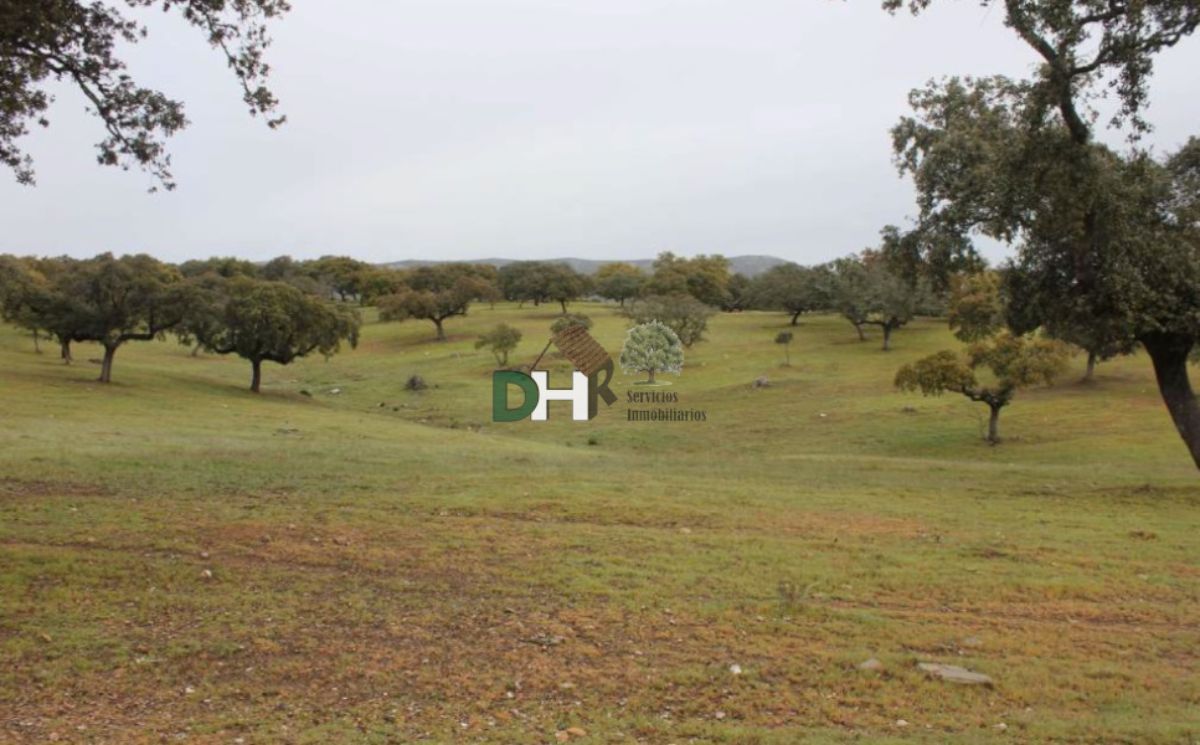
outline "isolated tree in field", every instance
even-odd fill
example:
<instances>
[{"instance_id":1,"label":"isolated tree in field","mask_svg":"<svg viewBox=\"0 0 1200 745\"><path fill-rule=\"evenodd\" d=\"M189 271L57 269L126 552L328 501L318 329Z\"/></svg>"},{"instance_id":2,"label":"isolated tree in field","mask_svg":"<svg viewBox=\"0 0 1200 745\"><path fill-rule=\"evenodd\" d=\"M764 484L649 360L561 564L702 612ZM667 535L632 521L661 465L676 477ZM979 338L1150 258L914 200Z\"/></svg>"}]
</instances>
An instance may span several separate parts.
<instances>
[{"instance_id":1,"label":"isolated tree in field","mask_svg":"<svg viewBox=\"0 0 1200 745\"><path fill-rule=\"evenodd\" d=\"M648 296L637 300L626 308L625 314L638 324L642 324L652 321L660 321L674 331L685 347L689 347L702 340L707 327L708 319L716 312L713 308L686 294L680 294L669 296Z\"/></svg>"},{"instance_id":2,"label":"isolated tree in field","mask_svg":"<svg viewBox=\"0 0 1200 745\"><path fill-rule=\"evenodd\" d=\"M999 442L998 422L1001 410L1011 402L1017 390L1039 384L1049 384L1066 369L1068 351L1062 342L1014 335L1005 332L988 339L976 342L969 347L965 357L950 351L942 351L900 368L895 378L895 385L903 390L920 392L927 396L951 392L958 393L974 401L986 404L990 412L987 439L992 445ZM981 384L977 376L980 371L990 372L990 380Z\"/></svg>"},{"instance_id":3,"label":"isolated tree in field","mask_svg":"<svg viewBox=\"0 0 1200 745\"><path fill-rule=\"evenodd\" d=\"M782 310L790 315L792 326L797 325L799 317L804 313L827 309L832 304L829 291L830 283L826 275L828 271L822 268L804 267L790 263L776 266L755 278L752 285L753 304L760 309Z\"/></svg>"},{"instance_id":4,"label":"isolated tree in field","mask_svg":"<svg viewBox=\"0 0 1200 745\"><path fill-rule=\"evenodd\" d=\"M1188 375L1187 360L1200 332L1200 241L1197 215L1200 202L1200 144L1193 140L1169 157L1158 161L1134 147L1121 154L1096 142L1088 102L1107 88L1118 106L1110 124L1134 140L1150 128L1143 116L1149 103L1149 81L1156 55L1192 34L1200 23L1200 4L1183 0L1038 2L1003 1L1003 21L1031 48L1040 65L1030 80L950 78L910 94L913 113L893 129L894 147L901 172L911 174L917 190L920 228L964 237L975 231L1018 246L1012 270L1040 299L1033 303L1044 327L1125 329L1127 339L1142 344L1152 361L1161 395L1176 428L1200 469L1200 407ZM923 10L931 0L888 0L886 7Z\"/></svg>"},{"instance_id":5,"label":"isolated tree in field","mask_svg":"<svg viewBox=\"0 0 1200 745\"><path fill-rule=\"evenodd\" d=\"M699 255L687 260L670 252L662 252L654 261L653 272L645 291L649 294L663 296L687 294L706 305L719 308L725 305L729 298L728 286L731 278L728 260L721 255Z\"/></svg>"},{"instance_id":6,"label":"isolated tree in field","mask_svg":"<svg viewBox=\"0 0 1200 745\"><path fill-rule=\"evenodd\" d=\"M201 290L192 304L184 327L209 351L219 354L235 354L252 363L252 376L250 391L260 392L262 362L287 365L314 352L329 356L337 352L343 340L356 347L360 320L354 311L334 304L322 298L306 294L289 284L241 277L227 280Z\"/></svg>"},{"instance_id":7,"label":"isolated tree in field","mask_svg":"<svg viewBox=\"0 0 1200 745\"><path fill-rule=\"evenodd\" d=\"M592 320L586 314L569 313L558 318L551 324L550 329L553 334L558 334L573 326L580 326L586 329L590 329L593 324Z\"/></svg>"},{"instance_id":8,"label":"isolated tree in field","mask_svg":"<svg viewBox=\"0 0 1200 745\"><path fill-rule=\"evenodd\" d=\"M114 257L110 254L103 254L92 259L74 262L53 281L52 291L59 300L39 307L39 313L44 313L44 326L72 341L92 341L103 345L104 351L99 381L110 383L114 358L119 347L129 341L147 341L159 338L182 323L192 300L192 286L184 281L177 269L146 255Z\"/></svg>"},{"instance_id":9,"label":"isolated tree in field","mask_svg":"<svg viewBox=\"0 0 1200 745\"><path fill-rule=\"evenodd\" d=\"M492 287L473 266L448 264L420 268L411 273L406 280L406 289L378 300L380 321L402 321L413 318L429 320L435 324L438 341L446 341L444 322L451 317L466 315L471 302L490 293Z\"/></svg>"},{"instance_id":10,"label":"isolated tree in field","mask_svg":"<svg viewBox=\"0 0 1200 745\"><path fill-rule=\"evenodd\" d=\"M496 326L490 331L481 335L474 345L476 349L488 348L493 354L499 366L504 367L508 366L508 355L518 346L523 334L517 329L507 324L501 323Z\"/></svg>"},{"instance_id":11,"label":"isolated tree in field","mask_svg":"<svg viewBox=\"0 0 1200 745\"><path fill-rule=\"evenodd\" d=\"M647 384L656 382L656 374L662 372L677 374L682 370L684 356L682 343L674 331L664 324L657 321L650 321L633 327L629 330L620 355L620 366L627 372L644 372L648 374Z\"/></svg>"},{"instance_id":12,"label":"isolated tree in field","mask_svg":"<svg viewBox=\"0 0 1200 745\"><path fill-rule=\"evenodd\" d=\"M1005 327L1005 305L1001 291L1002 281L1000 275L992 270L973 274L956 276L950 281L951 289L948 319L949 325L955 336L964 342L972 342L991 337Z\"/></svg>"},{"instance_id":13,"label":"isolated tree in field","mask_svg":"<svg viewBox=\"0 0 1200 745\"><path fill-rule=\"evenodd\" d=\"M776 336L774 340L776 344L779 344L783 346L785 351L785 366L790 366L790 345L795 337L792 331L781 331Z\"/></svg>"},{"instance_id":14,"label":"isolated tree in field","mask_svg":"<svg viewBox=\"0 0 1200 745\"><path fill-rule=\"evenodd\" d=\"M619 262L605 264L598 269L595 276L595 289L598 295L604 298L616 301L624 308L626 301L638 296L642 291L648 279L644 272L631 264Z\"/></svg>"},{"instance_id":15,"label":"isolated tree in field","mask_svg":"<svg viewBox=\"0 0 1200 745\"><path fill-rule=\"evenodd\" d=\"M118 52L147 33L146 26L122 13L122 6L157 6L167 11L177 11L182 19L199 30L213 48L220 52L243 89L243 99L252 114L268 116L276 109L276 98L263 84L269 71L263 54L270 42L265 23L289 10L287 0L240 0L220 3L209 0L115 1L54 0L48 1L0 0L0 133L0 161L13 170L19 183L34 184L33 160L17 144L32 124L48 125L45 115L54 97L47 90L51 80L62 81L78 89L89 102L90 112L101 120L107 135L98 145L98 160L102 165L140 166L167 190L174 187L164 140L187 125L183 104L158 91L139 86L128 73ZM267 118L269 127L277 127L284 118Z\"/></svg>"}]
</instances>

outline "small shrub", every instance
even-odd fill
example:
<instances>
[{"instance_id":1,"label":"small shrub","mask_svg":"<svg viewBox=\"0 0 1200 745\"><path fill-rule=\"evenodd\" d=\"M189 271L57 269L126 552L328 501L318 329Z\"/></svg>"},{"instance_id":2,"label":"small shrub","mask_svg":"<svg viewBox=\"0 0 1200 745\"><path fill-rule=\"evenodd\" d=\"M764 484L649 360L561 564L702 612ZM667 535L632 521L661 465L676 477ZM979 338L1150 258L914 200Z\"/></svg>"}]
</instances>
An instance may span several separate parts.
<instances>
[{"instance_id":1,"label":"small shrub","mask_svg":"<svg viewBox=\"0 0 1200 745\"><path fill-rule=\"evenodd\" d=\"M576 313L568 313L555 320L550 329L553 334L558 334L573 326L581 326L585 329L590 329L593 324L592 320L587 315Z\"/></svg>"},{"instance_id":2,"label":"small shrub","mask_svg":"<svg viewBox=\"0 0 1200 745\"><path fill-rule=\"evenodd\" d=\"M508 354L516 348L522 337L521 331L507 324L501 323L488 332L480 336L475 345L475 349L487 348L492 352L499 366L506 367L508 363Z\"/></svg>"}]
</instances>

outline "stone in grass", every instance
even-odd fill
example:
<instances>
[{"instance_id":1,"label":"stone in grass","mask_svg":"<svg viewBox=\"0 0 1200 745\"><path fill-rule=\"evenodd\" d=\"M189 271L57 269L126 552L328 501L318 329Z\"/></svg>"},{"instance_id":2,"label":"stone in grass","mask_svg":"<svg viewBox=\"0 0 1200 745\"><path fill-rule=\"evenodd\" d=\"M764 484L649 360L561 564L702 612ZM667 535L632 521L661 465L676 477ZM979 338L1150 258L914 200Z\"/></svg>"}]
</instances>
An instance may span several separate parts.
<instances>
[{"instance_id":1,"label":"stone in grass","mask_svg":"<svg viewBox=\"0 0 1200 745\"><path fill-rule=\"evenodd\" d=\"M861 663L857 666L859 670L873 672L882 671L884 667L883 663L876 658L872 657Z\"/></svg>"},{"instance_id":2,"label":"stone in grass","mask_svg":"<svg viewBox=\"0 0 1200 745\"><path fill-rule=\"evenodd\" d=\"M753 384L753 388L766 388L771 386L769 379L765 376L761 376L756 378Z\"/></svg>"},{"instance_id":3,"label":"stone in grass","mask_svg":"<svg viewBox=\"0 0 1200 745\"><path fill-rule=\"evenodd\" d=\"M938 663L920 662L917 667L932 676L950 682L963 684L993 686L993 680L989 676L957 666Z\"/></svg>"}]
</instances>

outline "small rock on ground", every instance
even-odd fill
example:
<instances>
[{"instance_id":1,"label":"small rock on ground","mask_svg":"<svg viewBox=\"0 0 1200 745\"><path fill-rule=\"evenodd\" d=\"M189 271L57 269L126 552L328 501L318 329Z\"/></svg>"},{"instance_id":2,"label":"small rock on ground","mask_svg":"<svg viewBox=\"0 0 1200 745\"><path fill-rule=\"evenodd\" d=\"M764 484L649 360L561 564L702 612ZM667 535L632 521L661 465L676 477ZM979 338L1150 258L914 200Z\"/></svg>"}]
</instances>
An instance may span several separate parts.
<instances>
[{"instance_id":1,"label":"small rock on ground","mask_svg":"<svg viewBox=\"0 0 1200 745\"><path fill-rule=\"evenodd\" d=\"M932 663L922 662L917 665L922 671L946 681L963 684L983 685L992 686L994 681L989 676L957 666L938 663Z\"/></svg>"}]
</instances>

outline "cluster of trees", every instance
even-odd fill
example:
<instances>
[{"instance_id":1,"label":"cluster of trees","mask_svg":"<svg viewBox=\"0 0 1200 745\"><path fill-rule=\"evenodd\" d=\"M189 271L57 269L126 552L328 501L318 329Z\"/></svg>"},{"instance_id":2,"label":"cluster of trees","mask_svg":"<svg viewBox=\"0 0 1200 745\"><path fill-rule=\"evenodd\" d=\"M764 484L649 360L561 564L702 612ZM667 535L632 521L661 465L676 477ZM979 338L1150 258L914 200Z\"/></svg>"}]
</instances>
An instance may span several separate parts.
<instances>
[{"instance_id":1,"label":"cluster of trees","mask_svg":"<svg viewBox=\"0 0 1200 745\"><path fill-rule=\"evenodd\" d=\"M159 339L169 334L218 354L235 354L251 362L253 391L259 391L262 361L285 364L312 353L334 354L343 342L356 343L359 324L358 313L288 281L261 278L254 266L234 260L220 260L202 272L197 266L175 267L145 255L116 257L106 253L90 259L0 257L0 317L31 332L36 340L43 335L58 342L63 361L70 364L72 342L97 342L103 349L99 382L111 382L116 353L126 342Z\"/></svg>"},{"instance_id":2,"label":"cluster of trees","mask_svg":"<svg viewBox=\"0 0 1200 745\"><path fill-rule=\"evenodd\" d=\"M1086 348L1093 362L1141 346L1151 360L1163 403L1196 464L1200 468L1200 407L1189 379L1188 359L1200 340L1200 140L1193 138L1175 152L1158 155L1138 144L1151 125L1143 118L1149 102L1149 82L1156 56L1192 34L1200 24L1200 3L1169 0L1133 3L1086 0L1063 2L997 2L1005 24L1029 47L1039 64L1028 78L949 77L910 93L911 112L891 132L900 172L911 176L917 191L918 219L912 234L927 265L971 259L970 236L978 232L1013 246L1017 254L999 277L1008 294L1004 322L1017 334L1035 329ZM1096 140L1097 118L1089 103L1105 93L1115 105L1108 125L1122 131L1130 145L1121 151ZM933 0L884 0L885 8L922 13ZM972 300L970 314L991 315L996 309Z\"/></svg>"},{"instance_id":3,"label":"cluster of trees","mask_svg":"<svg viewBox=\"0 0 1200 745\"><path fill-rule=\"evenodd\" d=\"M876 326L881 330L883 350L890 350L893 333L920 315L939 315L945 308L945 293L937 291L926 271L907 273L885 250L868 250L821 265L808 267L791 264L779 265L745 283L742 307L765 310L781 310L790 316L792 325L797 325L802 314L817 312L836 313L846 318L854 327L860 340L867 339L863 327Z\"/></svg>"}]
</instances>

